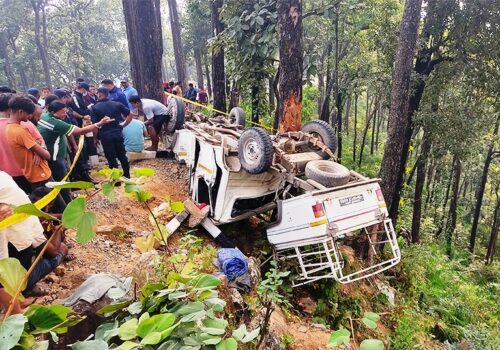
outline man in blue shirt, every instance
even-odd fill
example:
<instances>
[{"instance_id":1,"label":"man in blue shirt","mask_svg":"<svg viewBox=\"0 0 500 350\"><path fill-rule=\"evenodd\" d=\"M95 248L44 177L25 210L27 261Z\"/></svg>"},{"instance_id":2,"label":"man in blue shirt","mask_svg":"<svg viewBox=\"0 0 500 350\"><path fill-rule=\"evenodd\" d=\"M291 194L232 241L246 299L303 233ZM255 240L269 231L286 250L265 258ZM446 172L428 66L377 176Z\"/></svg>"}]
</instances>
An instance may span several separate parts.
<instances>
[{"instance_id":1,"label":"man in blue shirt","mask_svg":"<svg viewBox=\"0 0 500 350\"><path fill-rule=\"evenodd\" d=\"M189 83L189 87L184 96L186 98L196 103L197 97L198 92L196 88L195 89L192 83Z\"/></svg>"},{"instance_id":2,"label":"man in blue shirt","mask_svg":"<svg viewBox=\"0 0 500 350\"><path fill-rule=\"evenodd\" d=\"M122 90L115 86L113 81L110 79L105 79L101 81L101 84L109 91L108 98L111 101L115 101L121 103L121 104L129 109L129 106L128 101L125 95L122 91Z\"/></svg>"},{"instance_id":3,"label":"man in blue shirt","mask_svg":"<svg viewBox=\"0 0 500 350\"><path fill-rule=\"evenodd\" d=\"M129 102L129 98L132 96L137 96L138 94L137 90L133 87L131 86L127 77L123 77L125 78L122 78L120 84L121 84L121 88L126 97L128 103L129 109L131 109L132 111L132 107Z\"/></svg>"},{"instance_id":4,"label":"man in blue shirt","mask_svg":"<svg viewBox=\"0 0 500 350\"><path fill-rule=\"evenodd\" d=\"M92 107L91 114L92 123L97 123L106 116L110 117L113 121L99 128L98 135L102 145L106 159L110 168L118 168L117 157L120 162L125 177L130 178L130 172L129 165L124 145L124 139L122 133L123 128L127 126L132 119L132 115L127 107L117 102L108 99L109 92L107 88L103 87L97 90L98 102Z\"/></svg>"}]
</instances>

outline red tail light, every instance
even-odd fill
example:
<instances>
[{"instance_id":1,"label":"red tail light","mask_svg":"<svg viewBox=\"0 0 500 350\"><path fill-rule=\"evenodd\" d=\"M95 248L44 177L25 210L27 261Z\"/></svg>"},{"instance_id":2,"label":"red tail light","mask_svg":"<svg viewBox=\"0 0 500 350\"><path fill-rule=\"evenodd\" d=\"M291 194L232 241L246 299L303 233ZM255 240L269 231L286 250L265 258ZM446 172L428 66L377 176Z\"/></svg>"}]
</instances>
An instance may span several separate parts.
<instances>
[{"instance_id":1,"label":"red tail light","mask_svg":"<svg viewBox=\"0 0 500 350\"><path fill-rule=\"evenodd\" d=\"M319 203L312 206L312 207L315 218L319 218L325 216L324 208L322 203Z\"/></svg>"},{"instance_id":2,"label":"red tail light","mask_svg":"<svg viewBox=\"0 0 500 350\"><path fill-rule=\"evenodd\" d=\"M383 202L384 201L384 197L380 188L376 190L376 192L377 198L379 202Z\"/></svg>"}]
</instances>

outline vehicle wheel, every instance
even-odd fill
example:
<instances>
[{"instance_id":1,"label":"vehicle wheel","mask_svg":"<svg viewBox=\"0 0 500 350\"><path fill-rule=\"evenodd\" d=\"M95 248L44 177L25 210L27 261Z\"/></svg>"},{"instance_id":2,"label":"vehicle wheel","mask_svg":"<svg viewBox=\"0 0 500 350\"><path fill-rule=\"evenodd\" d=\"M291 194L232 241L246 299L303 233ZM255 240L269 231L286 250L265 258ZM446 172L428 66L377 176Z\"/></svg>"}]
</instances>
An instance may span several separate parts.
<instances>
[{"instance_id":1,"label":"vehicle wheel","mask_svg":"<svg viewBox=\"0 0 500 350\"><path fill-rule=\"evenodd\" d=\"M175 131L183 128L185 120L185 105L183 101L179 99L175 98L176 103L175 103L173 108L172 110L172 114L169 121L166 125L167 132L171 133ZM175 97L171 97L169 98L173 98Z\"/></svg>"},{"instance_id":2,"label":"vehicle wheel","mask_svg":"<svg viewBox=\"0 0 500 350\"><path fill-rule=\"evenodd\" d=\"M238 157L243 169L252 174L259 174L264 172L271 167L274 151L271 139L264 129L257 127L252 127L247 129L242 133L238 142Z\"/></svg>"},{"instance_id":3,"label":"vehicle wheel","mask_svg":"<svg viewBox=\"0 0 500 350\"><path fill-rule=\"evenodd\" d=\"M337 139L335 133L333 129L329 124L324 121L320 120L314 120L310 121L303 126L301 130L302 132L307 133L319 138L334 154L337 147ZM324 158L322 159L327 159L330 157L326 153L314 148L315 147L306 145L302 147L304 151L312 151L316 152Z\"/></svg>"},{"instance_id":4,"label":"vehicle wheel","mask_svg":"<svg viewBox=\"0 0 500 350\"><path fill-rule=\"evenodd\" d=\"M229 119L232 124L241 125L239 126L245 127L246 125L246 117L244 112L242 108L238 107L233 107L235 108L232 108L229 114Z\"/></svg>"},{"instance_id":5,"label":"vehicle wheel","mask_svg":"<svg viewBox=\"0 0 500 350\"><path fill-rule=\"evenodd\" d=\"M344 185L348 183L350 178L350 172L347 168L340 164L332 161L326 160L315 160L307 163L305 170L305 174L307 178L311 179L327 187L333 187L340 186Z\"/></svg>"}]
</instances>

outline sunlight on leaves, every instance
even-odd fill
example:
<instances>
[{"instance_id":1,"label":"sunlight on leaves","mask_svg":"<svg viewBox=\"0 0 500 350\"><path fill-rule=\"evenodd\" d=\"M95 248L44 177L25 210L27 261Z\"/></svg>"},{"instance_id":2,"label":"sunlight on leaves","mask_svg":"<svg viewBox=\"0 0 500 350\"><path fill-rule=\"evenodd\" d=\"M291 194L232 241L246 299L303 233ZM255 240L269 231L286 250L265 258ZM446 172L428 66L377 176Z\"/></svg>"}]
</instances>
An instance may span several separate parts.
<instances>
[{"instance_id":1,"label":"sunlight on leaves","mask_svg":"<svg viewBox=\"0 0 500 350\"><path fill-rule=\"evenodd\" d=\"M62 220L63 227L77 229L77 241L81 244L87 243L93 239L94 235L94 227L97 223L97 218L95 214L86 210L86 201L84 197L78 197L69 203L63 213Z\"/></svg>"},{"instance_id":2,"label":"sunlight on leaves","mask_svg":"<svg viewBox=\"0 0 500 350\"><path fill-rule=\"evenodd\" d=\"M14 295L19 285L20 285L26 270L17 259L13 258L5 258L0 260L0 283L8 294L12 296ZM21 293L19 296L20 301L24 299ZM25 282L21 290L25 290L26 282Z\"/></svg>"}]
</instances>

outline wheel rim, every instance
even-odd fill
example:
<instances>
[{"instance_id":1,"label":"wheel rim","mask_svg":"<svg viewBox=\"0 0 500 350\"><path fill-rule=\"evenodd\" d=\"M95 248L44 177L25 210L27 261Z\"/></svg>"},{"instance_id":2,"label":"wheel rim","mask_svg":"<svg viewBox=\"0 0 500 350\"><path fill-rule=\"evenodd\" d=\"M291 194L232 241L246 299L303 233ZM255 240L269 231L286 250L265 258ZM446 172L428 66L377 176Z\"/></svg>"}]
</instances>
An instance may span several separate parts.
<instances>
[{"instance_id":1,"label":"wheel rim","mask_svg":"<svg viewBox=\"0 0 500 350\"><path fill-rule=\"evenodd\" d=\"M258 160L260 156L260 150L261 152L259 145L255 139L251 138L244 143L243 152L243 156L245 161L249 164L255 164Z\"/></svg>"}]
</instances>

